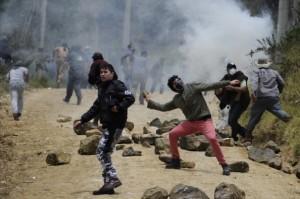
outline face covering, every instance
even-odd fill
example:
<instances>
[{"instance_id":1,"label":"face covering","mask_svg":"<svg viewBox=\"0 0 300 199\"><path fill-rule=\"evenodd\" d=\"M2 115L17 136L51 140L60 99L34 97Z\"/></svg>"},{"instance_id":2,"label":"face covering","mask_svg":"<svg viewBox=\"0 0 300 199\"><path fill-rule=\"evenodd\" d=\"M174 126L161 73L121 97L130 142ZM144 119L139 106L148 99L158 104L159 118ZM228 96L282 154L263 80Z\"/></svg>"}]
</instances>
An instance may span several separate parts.
<instances>
[{"instance_id":1,"label":"face covering","mask_svg":"<svg viewBox=\"0 0 300 199\"><path fill-rule=\"evenodd\" d=\"M230 75L234 75L237 71L235 68L231 68L229 71L229 73Z\"/></svg>"},{"instance_id":2,"label":"face covering","mask_svg":"<svg viewBox=\"0 0 300 199\"><path fill-rule=\"evenodd\" d=\"M182 93L184 89L183 86L183 81L181 79L177 78L174 82L174 86L173 86L175 91L179 93Z\"/></svg>"}]
</instances>

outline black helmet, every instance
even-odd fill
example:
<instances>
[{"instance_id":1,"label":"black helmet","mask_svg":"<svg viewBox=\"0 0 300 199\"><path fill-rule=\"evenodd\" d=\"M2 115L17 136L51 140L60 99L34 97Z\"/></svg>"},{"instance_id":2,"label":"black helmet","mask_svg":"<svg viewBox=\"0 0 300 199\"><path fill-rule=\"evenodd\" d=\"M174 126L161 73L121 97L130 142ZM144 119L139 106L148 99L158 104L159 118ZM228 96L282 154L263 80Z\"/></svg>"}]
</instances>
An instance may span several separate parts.
<instances>
[{"instance_id":1,"label":"black helmet","mask_svg":"<svg viewBox=\"0 0 300 199\"><path fill-rule=\"evenodd\" d=\"M99 60L97 59L104 60L103 55L99 52L95 52L92 57L94 61L95 60Z\"/></svg>"}]
</instances>

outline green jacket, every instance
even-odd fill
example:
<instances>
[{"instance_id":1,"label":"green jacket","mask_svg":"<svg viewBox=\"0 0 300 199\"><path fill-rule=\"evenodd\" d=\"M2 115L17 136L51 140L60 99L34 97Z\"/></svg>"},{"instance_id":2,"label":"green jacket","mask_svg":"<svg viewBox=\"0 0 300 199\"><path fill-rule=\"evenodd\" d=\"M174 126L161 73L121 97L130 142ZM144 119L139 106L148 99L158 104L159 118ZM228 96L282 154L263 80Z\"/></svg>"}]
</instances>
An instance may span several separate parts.
<instances>
[{"instance_id":1,"label":"green jacket","mask_svg":"<svg viewBox=\"0 0 300 199\"><path fill-rule=\"evenodd\" d=\"M187 120L200 120L205 117L210 116L210 112L208 107L202 94L202 91L214 90L215 89L224 87L228 85L230 81L221 81L214 83L210 84L198 83L192 83L184 85L184 92L181 94L176 94L171 101L164 104L160 104L155 102L151 100L149 100L147 108L158 110L161 111L169 111L178 108L180 108L185 116Z\"/></svg>"}]
</instances>

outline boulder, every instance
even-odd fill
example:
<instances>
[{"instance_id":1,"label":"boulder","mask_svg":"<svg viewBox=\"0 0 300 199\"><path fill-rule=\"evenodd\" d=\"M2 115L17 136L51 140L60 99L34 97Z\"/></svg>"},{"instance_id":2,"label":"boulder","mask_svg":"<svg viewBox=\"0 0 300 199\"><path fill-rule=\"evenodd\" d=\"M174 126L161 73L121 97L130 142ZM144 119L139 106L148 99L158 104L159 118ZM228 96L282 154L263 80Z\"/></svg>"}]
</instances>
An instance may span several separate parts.
<instances>
[{"instance_id":1,"label":"boulder","mask_svg":"<svg viewBox=\"0 0 300 199\"><path fill-rule=\"evenodd\" d=\"M209 146L205 152L205 156L210 157L215 157L215 155L211 146Z\"/></svg>"},{"instance_id":2,"label":"boulder","mask_svg":"<svg viewBox=\"0 0 300 199\"><path fill-rule=\"evenodd\" d=\"M90 129L92 130L87 130L85 133L86 136L89 137L93 135L101 135L102 134L100 130L98 129Z\"/></svg>"},{"instance_id":3,"label":"boulder","mask_svg":"<svg viewBox=\"0 0 300 199\"><path fill-rule=\"evenodd\" d=\"M158 128L156 127L150 126L147 126L143 127L143 134L156 134L156 132Z\"/></svg>"},{"instance_id":4,"label":"boulder","mask_svg":"<svg viewBox=\"0 0 300 199\"><path fill-rule=\"evenodd\" d=\"M132 139L135 144L139 144L140 142L141 134L135 133L132 134Z\"/></svg>"},{"instance_id":5,"label":"boulder","mask_svg":"<svg viewBox=\"0 0 300 199\"><path fill-rule=\"evenodd\" d=\"M116 150L122 150L126 147L125 146L124 144L120 144L116 145L115 149L116 147Z\"/></svg>"},{"instance_id":6,"label":"boulder","mask_svg":"<svg viewBox=\"0 0 300 199\"><path fill-rule=\"evenodd\" d=\"M245 173L249 171L249 164L247 162L243 161L239 161L237 162L236 162L229 164L229 166L232 172L238 172Z\"/></svg>"},{"instance_id":7,"label":"boulder","mask_svg":"<svg viewBox=\"0 0 300 199\"><path fill-rule=\"evenodd\" d=\"M188 161L182 160L180 161L181 167L182 168L194 168L196 164L195 163L195 162ZM167 164L168 163L170 163L172 158L171 156L165 153L164 153L160 155L159 156L159 160Z\"/></svg>"},{"instance_id":8,"label":"boulder","mask_svg":"<svg viewBox=\"0 0 300 199\"><path fill-rule=\"evenodd\" d=\"M59 114L58 117L57 122L62 123L68 122L72 121L72 117Z\"/></svg>"},{"instance_id":9,"label":"boulder","mask_svg":"<svg viewBox=\"0 0 300 199\"><path fill-rule=\"evenodd\" d=\"M181 137L179 144L181 148L186 150L193 151L197 151L197 150L200 145L200 141L197 136L193 135L186 135L188 136Z\"/></svg>"},{"instance_id":10,"label":"boulder","mask_svg":"<svg viewBox=\"0 0 300 199\"><path fill-rule=\"evenodd\" d=\"M269 166L275 169L280 170L281 170L282 166L282 161L280 157L274 157L276 158L272 158L268 163Z\"/></svg>"},{"instance_id":11,"label":"boulder","mask_svg":"<svg viewBox=\"0 0 300 199\"><path fill-rule=\"evenodd\" d=\"M190 186L182 184L179 184L172 188L172 189L169 195L170 197L170 199L209 199L209 198L206 194L206 193L199 189L195 187Z\"/></svg>"},{"instance_id":12,"label":"boulder","mask_svg":"<svg viewBox=\"0 0 300 199\"><path fill-rule=\"evenodd\" d=\"M136 151L133 149L134 148L130 146L130 147L124 149L122 155L123 157L136 156L141 156L142 154L142 152L140 151Z\"/></svg>"},{"instance_id":13,"label":"boulder","mask_svg":"<svg viewBox=\"0 0 300 199\"><path fill-rule=\"evenodd\" d=\"M294 172L297 178L300 179L300 164L298 163L295 168L293 172Z\"/></svg>"},{"instance_id":14,"label":"boulder","mask_svg":"<svg viewBox=\"0 0 300 199\"><path fill-rule=\"evenodd\" d=\"M216 188L214 194L214 199L244 199L246 198L245 193L243 190L239 189L236 185L232 184L224 183L220 183Z\"/></svg>"},{"instance_id":15,"label":"boulder","mask_svg":"<svg viewBox=\"0 0 300 199\"><path fill-rule=\"evenodd\" d=\"M150 126L154 126L155 127L160 128L162 124L159 118L156 118L152 120L149 124Z\"/></svg>"},{"instance_id":16,"label":"boulder","mask_svg":"<svg viewBox=\"0 0 300 199\"><path fill-rule=\"evenodd\" d=\"M292 174L292 168L289 164L285 163L282 164L282 169L281 169L284 173L291 174Z\"/></svg>"},{"instance_id":17,"label":"boulder","mask_svg":"<svg viewBox=\"0 0 300 199\"><path fill-rule=\"evenodd\" d=\"M279 153L281 151L279 146L274 142L271 140L266 143L265 148L267 148L272 149L275 153Z\"/></svg>"},{"instance_id":18,"label":"boulder","mask_svg":"<svg viewBox=\"0 0 300 199\"><path fill-rule=\"evenodd\" d=\"M96 129L100 131L102 131L96 127L93 123L89 122L88 122L86 123L85 123L76 128L73 128L73 132L74 130L75 134L80 135L85 135L85 133L89 130ZM78 120L74 120L74 122L72 123L74 123Z\"/></svg>"},{"instance_id":19,"label":"boulder","mask_svg":"<svg viewBox=\"0 0 300 199\"><path fill-rule=\"evenodd\" d=\"M155 139L160 138L161 136L154 134L143 134L142 136L141 134L140 141L141 143L146 142L147 142L151 145L154 145L155 143Z\"/></svg>"},{"instance_id":20,"label":"boulder","mask_svg":"<svg viewBox=\"0 0 300 199\"><path fill-rule=\"evenodd\" d=\"M169 150L170 146L169 141L167 138L159 138L155 139L155 154L161 154L161 151L168 152L169 152L170 148Z\"/></svg>"},{"instance_id":21,"label":"boulder","mask_svg":"<svg viewBox=\"0 0 300 199\"><path fill-rule=\"evenodd\" d=\"M123 135L121 135L119 139L118 144L132 144L133 143L129 136Z\"/></svg>"},{"instance_id":22,"label":"boulder","mask_svg":"<svg viewBox=\"0 0 300 199\"><path fill-rule=\"evenodd\" d=\"M231 138L222 138L224 139L220 139L219 142L221 146L233 147L235 144L234 145L234 140Z\"/></svg>"},{"instance_id":23,"label":"boulder","mask_svg":"<svg viewBox=\"0 0 300 199\"><path fill-rule=\"evenodd\" d=\"M134 128L134 123L129 121L127 121L125 125L126 128L130 131L132 131Z\"/></svg>"},{"instance_id":24,"label":"boulder","mask_svg":"<svg viewBox=\"0 0 300 199\"><path fill-rule=\"evenodd\" d=\"M160 187L157 186L146 190L143 195L142 198L143 199L167 199L168 197L168 192L164 189Z\"/></svg>"},{"instance_id":25,"label":"boulder","mask_svg":"<svg viewBox=\"0 0 300 199\"><path fill-rule=\"evenodd\" d=\"M84 155L95 155L96 153L96 149L100 139L100 136L98 135L93 135L89 137L87 137L84 139L80 141L80 147L78 151L79 154Z\"/></svg>"},{"instance_id":26,"label":"boulder","mask_svg":"<svg viewBox=\"0 0 300 199\"><path fill-rule=\"evenodd\" d=\"M50 165L59 165L66 164L70 163L71 159L71 154L65 152L59 151L54 151L56 152L51 152L47 155L46 159L46 163Z\"/></svg>"},{"instance_id":27,"label":"boulder","mask_svg":"<svg viewBox=\"0 0 300 199\"><path fill-rule=\"evenodd\" d=\"M263 148L250 147L248 151L248 155L249 159L250 159L257 162L261 163L265 163L266 164L272 159L276 157L276 155L274 151L268 148L262 149Z\"/></svg>"}]
</instances>

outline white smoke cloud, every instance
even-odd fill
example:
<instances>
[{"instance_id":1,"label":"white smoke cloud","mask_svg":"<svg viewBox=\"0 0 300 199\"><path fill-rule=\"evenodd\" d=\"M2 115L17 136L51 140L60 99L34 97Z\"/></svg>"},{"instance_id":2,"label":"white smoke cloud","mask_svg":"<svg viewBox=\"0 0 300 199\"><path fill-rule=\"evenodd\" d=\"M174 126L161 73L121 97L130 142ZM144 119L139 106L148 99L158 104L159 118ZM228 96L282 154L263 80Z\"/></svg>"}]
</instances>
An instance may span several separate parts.
<instances>
[{"instance_id":1,"label":"white smoke cloud","mask_svg":"<svg viewBox=\"0 0 300 199\"><path fill-rule=\"evenodd\" d=\"M235 63L239 69L249 70L251 60L249 56L245 56L250 52L251 49L256 49L258 45L257 39L265 38L272 34L273 27L271 18L268 14L261 17L251 17L247 11L242 9L236 1L232 0L220 0L216 1L206 0L197 1L191 0L187 0L183 1L179 0L174 0L174 2L178 8L188 20L188 28L185 32L185 37L186 43L182 46L181 50L184 54L186 58L186 65L188 70L185 74L189 75L189 79L208 81L214 81L220 79L225 72L227 61L231 61Z\"/></svg>"}]
</instances>

